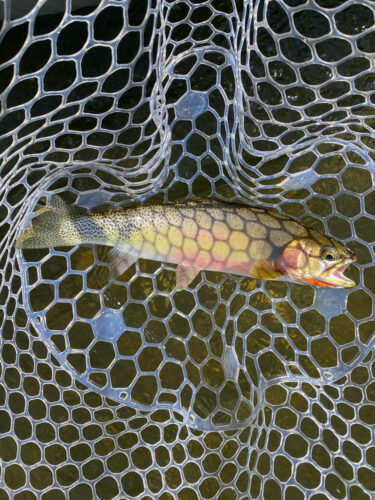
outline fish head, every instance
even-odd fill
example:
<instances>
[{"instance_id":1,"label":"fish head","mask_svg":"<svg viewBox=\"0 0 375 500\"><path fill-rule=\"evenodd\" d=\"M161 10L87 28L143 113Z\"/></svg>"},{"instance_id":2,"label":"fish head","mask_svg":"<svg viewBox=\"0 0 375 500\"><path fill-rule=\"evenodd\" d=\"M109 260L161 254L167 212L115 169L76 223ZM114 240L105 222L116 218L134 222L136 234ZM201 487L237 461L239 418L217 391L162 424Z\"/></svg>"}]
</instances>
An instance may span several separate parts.
<instances>
[{"instance_id":1,"label":"fish head","mask_svg":"<svg viewBox=\"0 0 375 500\"><path fill-rule=\"evenodd\" d=\"M357 284L343 274L347 267L356 260L354 254L348 249L337 241L322 235L313 230L309 230L309 236L305 238L295 239L285 246L278 260L277 264L284 274L294 281L302 283L306 282L314 285L338 288L339 287L352 287Z\"/></svg>"}]
</instances>

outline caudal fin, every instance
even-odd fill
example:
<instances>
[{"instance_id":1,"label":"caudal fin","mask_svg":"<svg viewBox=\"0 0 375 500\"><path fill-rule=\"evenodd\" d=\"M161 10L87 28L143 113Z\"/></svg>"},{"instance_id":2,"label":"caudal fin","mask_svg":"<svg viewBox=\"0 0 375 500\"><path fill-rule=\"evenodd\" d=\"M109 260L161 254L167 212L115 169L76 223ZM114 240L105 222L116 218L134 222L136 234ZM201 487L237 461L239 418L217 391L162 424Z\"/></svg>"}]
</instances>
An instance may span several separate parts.
<instances>
[{"instance_id":1,"label":"caudal fin","mask_svg":"<svg viewBox=\"0 0 375 500\"><path fill-rule=\"evenodd\" d=\"M74 242L69 242L63 239L60 234L61 224L72 216L72 211L77 211L76 207L69 207L60 196L54 195L51 200L49 205L38 208L31 223L17 240L16 245L17 248L28 249L45 248L57 246L74 245Z\"/></svg>"}]
</instances>

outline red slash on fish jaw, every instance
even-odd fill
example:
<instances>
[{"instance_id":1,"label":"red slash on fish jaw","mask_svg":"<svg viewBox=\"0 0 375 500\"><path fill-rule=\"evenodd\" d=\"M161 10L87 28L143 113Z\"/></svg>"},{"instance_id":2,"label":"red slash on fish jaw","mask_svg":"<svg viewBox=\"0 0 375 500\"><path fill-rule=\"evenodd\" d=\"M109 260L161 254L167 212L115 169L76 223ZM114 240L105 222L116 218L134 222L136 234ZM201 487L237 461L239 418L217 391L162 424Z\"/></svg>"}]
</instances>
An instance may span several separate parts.
<instances>
[{"instance_id":1,"label":"red slash on fish jaw","mask_svg":"<svg viewBox=\"0 0 375 500\"><path fill-rule=\"evenodd\" d=\"M336 285L322 281L316 278L308 277L303 277L303 280L313 285L323 286L328 287L338 288L341 286L337 285Z\"/></svg>"}]
</instances>

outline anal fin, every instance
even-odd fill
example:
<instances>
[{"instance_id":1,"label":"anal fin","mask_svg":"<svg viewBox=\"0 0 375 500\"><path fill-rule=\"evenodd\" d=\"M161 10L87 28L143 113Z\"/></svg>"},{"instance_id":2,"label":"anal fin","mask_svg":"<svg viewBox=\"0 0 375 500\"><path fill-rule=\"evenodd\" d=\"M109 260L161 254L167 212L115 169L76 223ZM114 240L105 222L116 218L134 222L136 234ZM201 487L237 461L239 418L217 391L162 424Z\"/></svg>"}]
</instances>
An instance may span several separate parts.
<instances>
[{"instance_id":1,"label":"anal fin","mask_svg":"<svg viewBox=\"0 0 375 500\"><path fill-rule=\"evenodd\" d=\"M137 261L137 257L134 256L126 252L114 247L110 249L108 253L110 258L110 261L115 271L115 277L119 276L122 274Z\"/></svg>"},{"instance_id":2,"label":"anal fin","mask_svg":"<svg viewBox=\"0 0 375 500\"><path fill-rule=\"evenodd\" d=\"M178 264L176 271L176 289L180 290L186 288L194 279L200 271L200 269L194 266L189 266Z\"/></svg>"}]
</instances>

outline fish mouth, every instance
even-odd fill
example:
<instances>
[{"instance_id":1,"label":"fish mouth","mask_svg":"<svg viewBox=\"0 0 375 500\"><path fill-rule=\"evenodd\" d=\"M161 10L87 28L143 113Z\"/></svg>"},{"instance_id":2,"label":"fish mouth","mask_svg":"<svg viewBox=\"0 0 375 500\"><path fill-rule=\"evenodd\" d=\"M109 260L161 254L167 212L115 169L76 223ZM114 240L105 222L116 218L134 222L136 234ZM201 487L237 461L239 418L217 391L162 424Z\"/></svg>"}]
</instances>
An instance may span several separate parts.
<instances>
[{"instance_id":1,"label":"fish mouth","mask_svg":"<svg viewBox=\"0 0 375 500\"><path fill-rule=\"evenodd\" d=\"M304 280L310 284L337 288L341 287L350 288L356 286L355 282L343 274L346 269L350 264L356 260L353 256L352 258L345 259L345 261L335 265L326 270L321 276L317 277L303 277Z\"/></svg>"}]
</instances>

